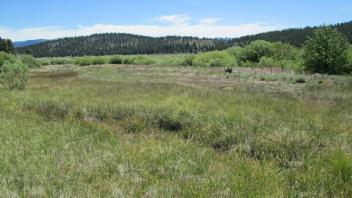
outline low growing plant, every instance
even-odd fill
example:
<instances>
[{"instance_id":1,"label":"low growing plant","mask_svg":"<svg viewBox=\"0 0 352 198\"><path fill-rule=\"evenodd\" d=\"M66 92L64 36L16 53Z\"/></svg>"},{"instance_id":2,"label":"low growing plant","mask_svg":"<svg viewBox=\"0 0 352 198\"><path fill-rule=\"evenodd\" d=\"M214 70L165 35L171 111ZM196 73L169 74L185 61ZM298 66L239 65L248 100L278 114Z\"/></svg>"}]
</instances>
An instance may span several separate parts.
<instances>
[{"instance_id":1,"label":"low growing plant","mask_svg":"<svg viewBox=\"0 0 352 198\"><path fill-rule=\"evenodd\" d=\"M10 90L17 89L24 89L26 85L28 77L27 75L28 71L28 66L23 63L20 61L16 60L16 61L12 63L9 61L5 61L5 62L2 67L1 70L0 78L2 83L6 85Z\"/></svg>"},{"instance_id":2,"label":"low growing plant","mask_svg":"<svg viewBox=\"0 0 352 198\"><path fill-rule=\"evenodd\" d=\"M105 64L105 61L103 57L95 57L91 58L91 64L94 65L100 65Z\"/></svg>"},{"instance_id":3,"label":"low growing plant","mask_svg":"<svg viewBox=\"0 0 352 198\"><path fill-rule=\"evenodd\" d=\"M197 55L196 55L192 62L192 65L196 66L215 67L230 67L235 66L235 59L229 52L225 51L213 51L211 52L202 53Z\"/></svg>"},{"instance_id":4,"label":"low growing plant","mask_svg":"<svg viewBox=\"0 0 352 198\"><path fill-rule=\"evenodd\" d=\"M40 62L38 61L30 55L21 55L20 54L19 59L30 68L35 68L40 67Z\"/></svg>"},{"instance_id":5,"label":"low growing plant","mask_svg":"<svg viewBox=\"0 0 352 198\"><path fill-rule=\"evenodd\" d=\"M109 63L112 64L122 64L122 58L119 56L114 56L110 58Z\"/></svg>"},{"instance_id":6,"label":"low growing plant","mask_svg":"<svg viewBox=\"0 0 352 198\"><path fill-rule=\"evenodd\" d=\"M88 57L80 57L82 58L77 58L74 63L77 65L82 66L87 66L92 64L92 62L90 58Z\"/></svg>"}]
</instances>

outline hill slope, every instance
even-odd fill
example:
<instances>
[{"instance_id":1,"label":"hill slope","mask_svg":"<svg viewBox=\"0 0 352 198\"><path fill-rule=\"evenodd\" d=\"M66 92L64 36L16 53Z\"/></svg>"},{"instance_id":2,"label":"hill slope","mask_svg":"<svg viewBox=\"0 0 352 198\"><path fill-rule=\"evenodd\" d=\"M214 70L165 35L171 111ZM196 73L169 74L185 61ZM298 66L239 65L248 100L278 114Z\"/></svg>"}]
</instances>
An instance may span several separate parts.
<instances>
[{"instance_id":1,"label":"hill slope","mask_svg":"<svg viewBox=\"0 0 352 198\"><path fill-rule=\"evenodd\" d=\"M203 39L192 37L179 37L175 36L161 37L150 37L119 33L107 33L103 34L97 34L89 36L72 37L53 40L36 45L18 48L15 50L19 53L29 53L36 57L70 56L99 55L124 54L144 54L167 53L191 53L219 49L223 49L229 46L229 44L226 40L218 39Z\"/></svg>"},{"instance_id":2,"label":"hill slope","mask_svg":"<svg viewBox=\"0 0 352 198\"><path fill-rule=\"evenodd\" d=\"M73 56L96 55L127 54L145 54L168 53L193 53L212 50L221 49L234 45L244 45L256 40L264 40L272 42L278 41L291 44L299 47L303 45L306 40L318 26L312 27L289 29L279 31L275 31L246 36L229 40L227 39L202 39L194 37L166 36L168 37L151 37L120 33L114 33L96 34L89 36L71 37L54 40L49 41L34 45L22 47L17 47L16 51L19 53L29 53L36 57L48 57ZM350 43L352 43L352 21L349 22L330 25L344 34Z\"/></svg>"},{"instance_id":3,"label":"hill slope","mask_svg":"<svg viewBox=\"0 0 352 198\"><path fill-rule=\"evenodd\" d=\"M20 41L14 42L14 45L16 48L29 46L39 44L44 42L48 40L45 39L38 39L34 40Z\"/></svg>"},{"instance_id":4,"label":"hill slope","mask_svg":"<svg viewBox=\"0 0 352 198\"><path fill-rule=\"evenodd\" d=\"M264 40L272 42L280 41L282 42L291 44L299 47L303 45L307 38L307 37L311 35L314 29L319 28L317 27L305 27L307 28L302 28L288 29L280 31L275 31L246 36L238 38L233 40L234 43L237 44L243 45L251 42L257 40ZM336 24L335 25L331 25L331 27L335 28L346 36L349 42L352 43L352 21L349 22Z\"/></svg>"}]
</instances>

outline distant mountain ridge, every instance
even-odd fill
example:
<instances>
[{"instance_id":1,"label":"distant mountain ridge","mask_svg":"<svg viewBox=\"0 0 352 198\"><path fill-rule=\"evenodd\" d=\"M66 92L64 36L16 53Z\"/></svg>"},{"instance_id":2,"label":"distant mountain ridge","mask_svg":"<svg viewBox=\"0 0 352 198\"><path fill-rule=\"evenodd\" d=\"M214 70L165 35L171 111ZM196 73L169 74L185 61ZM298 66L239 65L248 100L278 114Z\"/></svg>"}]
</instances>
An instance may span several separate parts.
<instances>
[{"instance_id":1,"label":"distant mountain ridge","mask_svg":"<svg viewBox=\"0 0 352 198\"><path fill-rule=\"evenodd\" d=\"M33 40L19 41L13 42L15 47L16 47L16 48L29 46L39 44L47 41L49 40L43 39L35 39L37 40Z\"/></svg>"}]
</instances>

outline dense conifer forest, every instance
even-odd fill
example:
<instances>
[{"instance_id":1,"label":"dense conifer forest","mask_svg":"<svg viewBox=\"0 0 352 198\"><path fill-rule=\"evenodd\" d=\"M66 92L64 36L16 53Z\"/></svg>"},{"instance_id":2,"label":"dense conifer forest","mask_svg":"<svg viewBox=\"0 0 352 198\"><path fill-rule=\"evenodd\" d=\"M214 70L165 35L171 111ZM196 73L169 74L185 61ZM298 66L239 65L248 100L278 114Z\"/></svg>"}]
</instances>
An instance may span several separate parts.
<instances>
[{"instance_id":1,"label":"dense conifer forest","mask_svg":"<svg viewBox=\"0 0 352 198\"><path fill-rule=\"evenodd\" d=\"M250 35L238 38L233 40L234 44L244 45L257 40L264 40L272 42L281 42L290 44L295 46L300 47L304 44L307 38L313 34L313 30L314 30L320 27L304 27L306 28L301 28L287 29L279 31L275 31L257 34L255 35ZM332 28L337 29L337 30L345 35L350 43L352 42L352 21L349 22L336 24L335 25L331 25Z\"/></svg>"},{"instance_id":2,"label":"dense conifer forest","mask_svg":"<svg viewBox=\"0 0 352 198\"><path fill-rule=\"evenodd\" d=\"M36 57L72 56L95 55L127 54L146 54L169 53L194 53L203 51L207 51L226 48L230 45L228 41L223 39L202 39L194 37L166 36L168 37L151 37L120 33L108 33L104 34L96 34L89 36L85 36L65 38L50 41L36 45L16 49L18 53L24 53L31 54Z\"/></svg>"},{"instance_id":3,"label":"dense conifer forest","mask_svg":"<svg viewBox=\"0 0 352 198\"><path fill-rule=\"evenodd\" d=\"M96 34L89 36L71 37L48 41L40 44L15 49L19 54L31 54L36 57L52 57L73 56L96 55L129 54L152 54L185 53L195 53L214 50L221 50L229 47L235 45L243 46L257 40L263 40L271 42L278 42L287 43L299 47L303 45L308 37L312 35L314 30L320 27L308 27L304 28L288 29L279 31L275 31L246 36L234 39L217 39L190 37L173 36L161 37L152 37L121 33L114 33ZM352 42L352 21L349 22L336 24L330 26L344 34L350 43Z\"/></svg>"}]
</instances>

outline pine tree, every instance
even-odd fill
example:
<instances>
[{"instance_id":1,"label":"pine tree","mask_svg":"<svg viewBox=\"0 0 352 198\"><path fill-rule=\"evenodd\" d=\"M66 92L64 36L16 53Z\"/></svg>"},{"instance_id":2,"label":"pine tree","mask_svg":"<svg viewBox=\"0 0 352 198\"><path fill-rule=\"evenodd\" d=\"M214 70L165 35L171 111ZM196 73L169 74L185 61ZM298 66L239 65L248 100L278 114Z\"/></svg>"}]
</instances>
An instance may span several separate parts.
<instances>
[{"instance_id":1,"label":"pine tree","mask_svg":"<svg viewBox=\"0 0 352 198\"><path fill-rule=\"evenodd\" d=\"M9 39L2 39L0 36L0 51L3 51L7 53L12 53L10 54L14 53L15 49L13 44L11 40Z\"/></svg>"}]
</instances>

